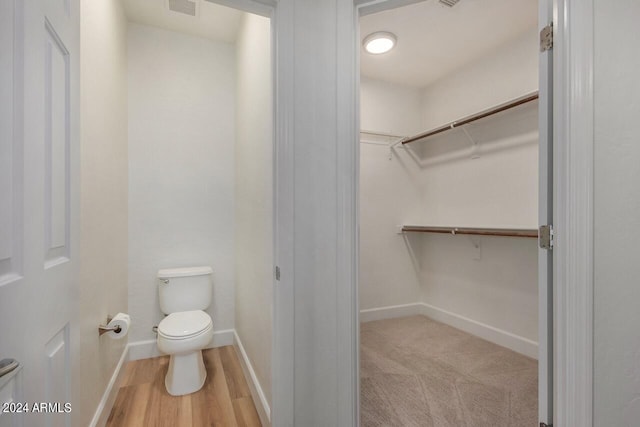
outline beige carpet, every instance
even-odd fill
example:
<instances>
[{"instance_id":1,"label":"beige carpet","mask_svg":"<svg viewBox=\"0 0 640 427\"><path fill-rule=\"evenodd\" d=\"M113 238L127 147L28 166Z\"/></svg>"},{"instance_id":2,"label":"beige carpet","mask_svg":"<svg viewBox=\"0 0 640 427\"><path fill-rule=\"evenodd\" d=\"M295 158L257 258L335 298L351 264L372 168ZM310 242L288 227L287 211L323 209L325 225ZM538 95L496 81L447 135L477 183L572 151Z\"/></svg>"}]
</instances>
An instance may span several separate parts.
<instances>
[{"instance_id":1,"label":"beige carpet","mask_svg":"<svg viewBox=\"0 0 640 427\"><path fill-rule=\"evenodd\" d=\"M480 427L537 427L537 361L524 356L423 316L413 316L401 318L361 323L361 426Z\"/></svg>"}]
</instances>

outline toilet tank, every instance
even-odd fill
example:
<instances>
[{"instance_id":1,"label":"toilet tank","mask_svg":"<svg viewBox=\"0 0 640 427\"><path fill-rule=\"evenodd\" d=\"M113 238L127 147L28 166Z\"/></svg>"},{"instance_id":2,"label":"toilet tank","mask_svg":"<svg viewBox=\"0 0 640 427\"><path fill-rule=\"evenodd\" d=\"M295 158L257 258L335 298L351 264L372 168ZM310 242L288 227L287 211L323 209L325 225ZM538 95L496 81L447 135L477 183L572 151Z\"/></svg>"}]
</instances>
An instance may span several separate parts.
<instances>
[{"instance_id":1,"label":"toilet tank","mask_svg":"<svg viewBox=\"0 0 640 427\"><path fill-rule=\"evenodd\" d=\"M164 314L168 314L181 311L204 310L211 304L212 292L212 275L213 271L211 267L205 266L201 267L191 267L185 268L163 269L158 271L159 302L161 310Z\"/></svg>"}]
</instances>

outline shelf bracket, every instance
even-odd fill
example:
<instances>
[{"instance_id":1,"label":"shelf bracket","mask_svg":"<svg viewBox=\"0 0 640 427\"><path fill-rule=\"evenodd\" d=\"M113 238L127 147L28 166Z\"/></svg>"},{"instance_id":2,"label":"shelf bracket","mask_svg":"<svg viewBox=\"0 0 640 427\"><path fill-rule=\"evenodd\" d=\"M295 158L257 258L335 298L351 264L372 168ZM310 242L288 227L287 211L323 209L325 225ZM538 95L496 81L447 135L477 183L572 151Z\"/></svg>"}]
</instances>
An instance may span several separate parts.
<instances>
[{"instance_id":1,"label":"shelf bracket","mask_svg":"<svg viewBox=\"0 0 640 427\"><path fill-rule=\"evenodd\" d=\"M393 155L393 150L397 148L400 148L405 149L405 148L402 143L403 143L406 138L407 137L403 137L389 144L389 154L388 159L392 161Z\"/></svg>"},{"instance_id":2,"label":"shelf bracket","mask_svg":"<svg viewBox=\"0 0 640 427\"><path fill-rule=\"evenodd\" d=\"M472 144L471 159L476 159L480 157L480 149L479 144L468 132L465 126L463 126L460 128L471 144Z\"/></svg>"}]
</instances>

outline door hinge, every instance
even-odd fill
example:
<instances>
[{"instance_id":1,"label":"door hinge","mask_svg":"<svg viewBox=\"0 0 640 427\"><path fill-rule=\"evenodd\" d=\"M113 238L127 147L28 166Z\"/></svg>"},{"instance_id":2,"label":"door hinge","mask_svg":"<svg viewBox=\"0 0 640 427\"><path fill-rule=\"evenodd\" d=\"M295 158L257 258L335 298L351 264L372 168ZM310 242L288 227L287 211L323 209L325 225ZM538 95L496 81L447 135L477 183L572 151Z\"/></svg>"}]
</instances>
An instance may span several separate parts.
<instances>
[{"instance_id":1,"label":"door hinge","mask_svg":"<svg viewBox=\"0 0 640 427\"><path fill-rule=\"evenodd\" d=\"M275 278L278 282L280 279L280 270L279 266L275 266Z\"/></svg>"},{"instance_id":2,"label":"door hinge","mask_svg":"<svg viewBox=\"0 0 640 427\"><path fill-rule=\"evenodd\" d=\"M552 225L544 225L539 227L539 244L540 248L549 250L553 249L554 243L554 230Z\"/></svg>"},{"instance_id":3,"label":"door hinge","mask_svg":"<svg viewBox=\"0 0 640 427\"><path fill-rule=\"evenodd\" d=\"M544 52L552 49L553 45L553 24L551 23L544 27L540 32L540 52Z\"/></svg>"}]
</instances>

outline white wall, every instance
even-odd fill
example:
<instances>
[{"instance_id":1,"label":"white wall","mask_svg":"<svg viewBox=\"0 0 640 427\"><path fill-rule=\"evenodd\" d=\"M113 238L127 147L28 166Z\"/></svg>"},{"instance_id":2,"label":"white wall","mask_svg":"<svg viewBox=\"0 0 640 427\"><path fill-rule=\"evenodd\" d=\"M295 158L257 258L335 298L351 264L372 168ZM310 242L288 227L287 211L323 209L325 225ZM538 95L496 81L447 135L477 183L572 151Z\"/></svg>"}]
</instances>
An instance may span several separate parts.
<instances>
[{"instance_id":1,"label":"white wall","mask_svg":"<svg viewBox=\"0 0 640 427\"><path fill-rule=\"evenodd\" d=\"M235 67L235 51L232 45L131 23L128 28L129 180L129 309L132 320L131 341L152 340L156 338L151 328L163 318L158 303L156 273L159 268L207 265L213 266L213 302L208 311L212 317L215 331L234 327L234 213Z\"/></svg>"},{"instance_id":2,"label":"white wall","mask_svg":"<svg viewBox=\"0 0 640 427\"><path fill-rule=\"evenodd\" d=\"M425 165L423 178L427 187L427 197L424 220L430 223L477 226L529 227L537 228L537 177L538 171L537 148L537 113L533 103L501 117L496 117L468 126L468 131L479 143L479 158L472 159L472 145L461 131L453 131L425 142L418 141L412 145ZM537 35L535 31L530 31L512 43L501 46L495 53L465 67L423 90L422 125L424 130L445 124L535 91L538 87L538 58Z\"/></svg>"},{"instance_id":3,"label":"white wall","mask_svg":"<svg viewBox=\"0 0 640 427\"><path fill-rule=\"evenodd\" d=\"M424 108L422 126L426 129L441 125L478 112L521 96L538 90L538 30L534 27L515 40L507 42L485 57L460 69L455 73L439 80L426 88L423 93L423 104Z\"/></svg>"},{"instance_id":4,"label":"white wall","mask_svg":"<svg viewBox=\"0 0 640 427\"><path fill-rule=\"evenodd\" d=\"M414 303L420 299L420 284L417 254L420 240L409 236L409 242L397 234L396 225L407 223L419 223L422 215L422 202L424 187L420 178L420 168L405 156L394 155L390 161L388 144L394 138L378 138L363 133L360 146L360 239L359 300L360 309L365 310L384 306ZM399 135L413 134L420 131L421 105L421 92L415 88L363 78L361 82L361 129Z\"/></svg>"},{"instance_id":5,"label":"white wall","mask_svg":"<svg viewBox=\"0 0 640 427\"><path fill-rule=\"evenodd\" d=\"M394 135L410 135L422 131L421 121L422 97L420 92L414 87L400 85L362 77L360 84L360 128L365 131L369 130Z\"/></svg>"},{"instance_id":6,"label":"white wall","mask_svg":"<svg viewBox=\"0 0 640 427\"><path fill-rule=\"evenodd\" d=\"M278 28L276 34L278 83L277 152L277 182L279 239L277 249L277 261L282 269L281 280L275 288L274 320L277 326L274 343L280 351L274 378L274 425L331 426L356 425L357 374L354 370L357 360L355 266L351 261L356 259L356 189L352 174L357 164L357 151L351 142L357 131L354 110L356 91L355 43L344 42L351 39L356 18L352 1L279 0L275 18Z\"/></svg>"},{"instance_id":7,"label":"white wall","mask_svg":"<svg viewBox=\"0 0 640 427\"><path fill-rule=\"evenodd\" d=\"M612 2L595 0L595 62L594 66L595 134L594 260L594 313L594 426L637 426L640 419L640 301L640 269L638 245L640 238L640 161L640 104L637 100L640 95L640 83L637 71L640 67L638 28L637 20L640 15L640 3L634 0Z\"/></svg>"},{"instance_id":8,"label":"white wall","mask_svg":"<svg viewBox=\"0 0 640 427\"><path fill-rule=\"evenodd\" d=\"M416 142L425 166L422 177L426 187L423 221L430 224L489 227L537 228L538 200L538 155L537 108L530 106L467 128L472 137L479 141L479 158L472 158L472 145L461 132L453 132L429 142ZM537 341L537 239L483 237L478 238L423 235L422 265L423 269L423 301L440 309L452 312L533 341ZM423 93L423 125L428 129L538 90L537 32L531 31L513 43L501 47L493 54L426 88Z\"/></svg>"},{"instance_id":9,"label":"white wall","mask_svg":"<svg viewBox=\"0 0 640 427\"><path fill-rule=\"evenodd\" d=\"M241 23L236 44L237 66L237 93L235 162L236 196L235 224L236 252L235 266L236 288L235 328L254 369L260 386L265 394L267 402L271 403L271 379L273 255L273 128L271 58L271 40L270 19L246 13Z\"/></svg>"},{"instance_id":10,"label":"white wall","mask_svg":"<svg viewBox=\"0 0 640 427\"><path fill-rule=\"evenodd\" d=\"M388 148L360 144L361 154L361 236L360 297L361 309L415 302L421 302L533 341L537 341L537 239L453 236L422 234L395 235L395 225L400 224L537 228L537 109L534 105L468 128L470 133L480 144L476 151L461 131L455 131L396 150L392 161L388 160ZM379 91L376 97L370 95L372 83L365 79L362 86L362 129L367 123L373 130L388 132L392 129L406 135L412 126L403 122L420 113L418 129L426 130L537 90L537 53L535 31L502 47L495 53L467 66L422 90L414 90L421 98L419 109L411 102L398 102L397 98L407 91L402 87L391 97ZM386 105L394 110L385 115L379 109ZM378 103L375 109L368 102Z\"/></svg>"},{"instance_id":11,"label":"white wall","mask_svg":"<svg viewBox=\"0 0 640 427\"><path fill-rule=\"evenodd\" d=\"M88 426L128 340L112 340L105 336L98 338L97 325L106 322L107 315L128 311L127 288L127 235L128 229L127 206L128 202L127 121L127 22L120 1L102 1L82 0L81 5L81 196L80 238L80 326L81 354L79 366L74 366L74 376L80 401L73 409L73 425Z\"/></svg>"}]
</instances>

